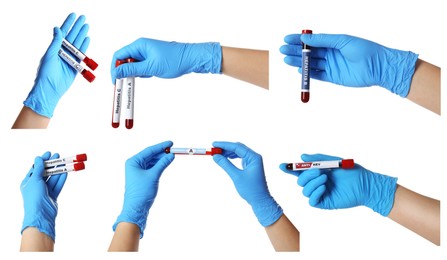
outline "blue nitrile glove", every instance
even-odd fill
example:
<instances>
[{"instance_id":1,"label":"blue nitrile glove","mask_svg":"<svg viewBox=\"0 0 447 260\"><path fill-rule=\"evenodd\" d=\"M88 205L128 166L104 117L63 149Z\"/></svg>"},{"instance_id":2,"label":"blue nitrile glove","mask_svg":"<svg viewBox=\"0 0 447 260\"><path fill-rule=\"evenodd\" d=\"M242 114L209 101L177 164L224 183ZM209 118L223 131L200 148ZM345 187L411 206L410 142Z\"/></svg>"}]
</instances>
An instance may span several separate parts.
<instances>
[{"instance_id":1,"label":"blue nitrile glove","mask_svg":"<svg viewBox=\"0 0 447 260\"><path fill-rule=\"evenodd\" d=\"M24 218L21 233L28 227L35 227L41 232L46 234L55 242L55 220L57 215L58 209L57 199L63 187L67 177L67 173L55 175L47 178L43 178L44 168L44 161L46 160L59 158L59 154L56 153L50 157L50 152L46 152L40 157L36 157L33 166L27 174L21 184L20 189L22 194L24 206Z\"/></svg>"},{"instance_id":2,"label":"blue nitrile glove","mask_svg":"<svg viewBox=\"0 0 447 260\"><path fill-rule=\"evenodd\" d=\"M330 82L341 85L352 87L366 87L377 85L385 88L394 93L404 97L408 95L418 55L409 51L404 51L388 48L371 41L347 35L313 34L294 34L286 36L284 40L288 44L280 47L280 52L287 55L284 59L285 63L292 66L298 67L301 74L301 42L308 44L312 50L311 54L310 73L311 78Z\"/></svg>"},{"instance_id":3,"label":"blue nitrile glove","mask_svg":"<svg viewBox=\"0 0 447 260\"><path fill-rule=\"evenodd\" d=\"M90 38L86 36L89 29L88 24L84 24L85 20L85 16L81 15L76 21L70 31L70 29L76 17L75 13L71 13L66 19L60 28L54 27L54 37L44 56L41 59L34 85L28 96L24 102L24 106L28 107L38 114L50 118L52 117L56 106L58 102L74 81L77 71L65 62L57 53L61 49L62 43L64 38L81 51L85 53L90 42Z\"/></svg>"},{"instance_id":4,"label":"blue nitrile glove","mask_svg":"<svg viewBox=\"0 0 447 260\"><path fill-rule=\"evenodd\" d=\"M253 151L242 143L218 142L214 142L212 146L218 147L223 149L223 155L217 154L212 156L214 160L231 178L240 196L250 204L258 220L264 227L269 226L276 222L281 216L283 214L283 210L270 194L265 177L263 166L262 156ZM238 158L242 158L242 170L233 165L227 158L233 159Z\"/></svg>"},{"instance_id":5,"label":"blue nitrile glove","mask_svg":"<svg viewBox=\"0 0 447 260\"><path fill-rule=\"evenodd\" d=\"M397 178L384 175L370 171L357 164L351 169L344 169L340 168L332 169L311 169L303 171L292 171L286 169L286 162L279 166L284 172L298 176L298 185L303 187L303 194L309 198L309 204L314 207L325 209L336 209L349 208L363 205L384 216L388 216L393 206L397 182ZM304 153L301 157L304 162L335 160L341 160L341 158L337 157L320 154L310 155Z\"/></svg>"},{"instance_id":6,"label":"blue nitrile glove","mask_svg":"<svg viewBox=\"0 0 447 260\"><path fill-rule=\"evenodd\" d=\"M112 83L114 84L116 78L137 77L146 77L175 78L192 72L199 73L211 73L216 74L221 73L222 53L220 44L216 42L200 43L189 43L169 42L145 38L141 38L115 52L112 60L111 69ZM127 58L135 58L137 62L123 64L115 68L116 59L125 59Z\"/></svg>"},{"instance_id":7,"label":"blue nitrile glove","mask_svg":"<svg viewBox=\"0 0 447 260\"><path fill-rule=\"evenodd\" d=\"M153 203L157 194L159 181L161 175L174 159L174 154L165 154L165 148L170 147L174 144L170 141L165 141L165 142L149 147L127 160L125 166L125 190L123 208L121 212L113 226L114 232L119 222L126 222L138 225L140 229L140 238L143 237L149 210Z\"/></svg>"}]
</instances>

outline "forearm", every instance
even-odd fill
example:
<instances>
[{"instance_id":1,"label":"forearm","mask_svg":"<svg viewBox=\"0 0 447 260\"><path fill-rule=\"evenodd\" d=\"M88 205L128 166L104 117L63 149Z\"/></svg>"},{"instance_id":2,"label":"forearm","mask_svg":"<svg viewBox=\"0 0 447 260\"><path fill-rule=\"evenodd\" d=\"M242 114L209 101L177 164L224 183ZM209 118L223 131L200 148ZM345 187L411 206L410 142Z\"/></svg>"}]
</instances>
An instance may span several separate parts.
<instances>
[{"instance_id":1,"label":"forearm","mask_svg":"<svg viewBox=\"0 0 447 260\"><path fill-rule=\"evenodd\" d=\"M235 48L222 46L222 73L226 75L243 81L248 82L266 89L269 89L269 52L267 51L247 49Z\"/></svg>"},{"instance_id":2,"label":"forearm","mask_svg":"<svg viewBox=\"0 0 447 260\"><path fill-rule=\"evenodd\" d=\"M52 252L54 249L54 242L50 237L45 234L41 232L36 228L32 227L28 227L22 232L22 236L20 250L22 252Z\"/></svg>"},{"instance_id":3,"label":"forearm","mask_svg":"<svg viewBox=\"0 0 447 260\"><path fill-rule=\"evenodd\" d=\"M265 227L265 229L273 246L276 251L300 251L300 233L296 228L290 221L284 213L275 223L269 226Z\"/></svg>"},{"instance_id":4,"label":"forearm","mask_svg":"<svg viewBox=\"0 0 447 260\"><path fill-rule=\"evenodd\" d=\"M424 196L398 185L396 190L393 208L392 209L388 217L394 221L409 229L437 245L440 245L440 201Z\"/></svg>"},{"instance_id":5,"label":"forearm","mask_svg":"<svg viewBox=\"0 0 447 260\"><path fill-rule=\"evenodd\" d=\"M110 252L137 252L139 248L140 230L138 226L132 223L122 222L117 225L115 232L108 250Z\"/></svg>"},{"instance_id":6,"label":"forearm","mask_svg":"<svg viewBox=\"0 0 447 260\"><path fill-rule=\"evenodd\" d=\"M12 127L12 129L46 129L50 121L50 118L40 115L36 113L31 109L25 106L24 105Z\"/></svg>"},{"instance_id":7,"label":"forearm","mask_svg":"<svg viewBox=\"0 0 447 260\"><path fill-rule=\"evenodd\" d=\"M430 110L435 113L440 114L441 112L440 101L441 103L440 84L440 77L441 69L438 67L422 60L418 59L416 63L416 68L412 80L409 93L407 97L408 99L417 104Z\"/></svg>"}]
</instances>

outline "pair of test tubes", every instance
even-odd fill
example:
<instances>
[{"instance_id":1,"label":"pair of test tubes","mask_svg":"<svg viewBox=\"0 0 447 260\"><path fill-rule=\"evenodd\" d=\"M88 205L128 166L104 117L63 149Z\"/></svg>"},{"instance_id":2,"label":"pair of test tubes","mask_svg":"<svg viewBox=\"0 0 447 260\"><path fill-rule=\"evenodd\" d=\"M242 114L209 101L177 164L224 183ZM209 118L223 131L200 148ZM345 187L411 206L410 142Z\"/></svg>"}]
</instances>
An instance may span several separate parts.
<instances>
[{"instance_id":1,"label":"pair of test tubes","mask_svg":"<svg viewBox=\"0 0 447 260\"><path fill-rule=\"evenodd\" d=\"M48 177L53 175L66 173L74 171L79 171L85 169L85 165L84 163L87 159L87 155L85 154L77 154L79 155L63 158L61 158L44 161L44 166L45 168L43 177ZM64 165L62 166L59 165Z\"/></svg>"},{"instance_id":2,"label":"pair of test tubes","mask_svg":"<svg viewBox=\"0 0 447 260\"><path fill-rule=\"evenodd\" d=\"M133 129L134 113L134 104L135 82L135 77L126 77L128 78L116 79L115 84L113 105L112 118L112 128L118 128L120 124L121 106L121 102L123 94L123 86L125 86L125 92L127 96L126 100L127 100L126 106L125 111L126 109L126 114L125 125L127 129ZM136 60L132 58L129 58L124 60L117 60L115 66L117 67L122 64L127 63L136 62Z\"/></svg>"},{"instance_id":3,"label":"pair of test tubes","mask_svg":"<svg viewBox=\"0 0 447 260\"><path fill-rule=\"evenodd\" d=\"M92 82L95 78L95 76L87 69L86 69L81 65L72 57L68 54L61 48L58 53L61 58L68 64L81 74L87 81ZM63 39L62 46L66 49L81 61L85 63L90 69L95 70L98 66L98 64L92 59L91 59L75 47L65 39Z\"/></svg>"}]
</instances>

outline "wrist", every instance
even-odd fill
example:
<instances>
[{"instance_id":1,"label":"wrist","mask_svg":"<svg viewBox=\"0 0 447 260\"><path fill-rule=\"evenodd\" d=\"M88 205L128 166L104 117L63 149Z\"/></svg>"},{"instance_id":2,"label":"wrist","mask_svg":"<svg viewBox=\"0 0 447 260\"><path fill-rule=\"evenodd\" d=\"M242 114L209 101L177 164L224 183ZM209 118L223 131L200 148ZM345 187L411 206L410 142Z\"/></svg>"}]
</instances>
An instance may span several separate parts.
<instances>
[{"instance_id":1,"label":"wrist","mask_svg":"<svg viewBox=\"0 0 447 260\"><path fill-rule=\"evenodd\" d=\"M407 97L409 92L412 79L413 75L415 71L416 62L418 58L418 54L416 54L410 51L404 51L387 48L385 48L386 56L386 62L391 66L386 66L386 70L382 74L382 82L380 85L392 92L402 97Z\"/></svg>"},{"instance_id":2,"label":"wrist","mask_svg":"<svg viewBox=\"0 0 447 260\"><path fill-rule=\"evenodd\" d=\"M113 231L115 232L117 225L122 222L125 222L134 224L138 226L140 231L140 238L142 238L143 237L149 211L150 206L144 206L144 205L140 207L134 206L129 206L125 205L122 211L115 222L113 226Z\"/></svg>"},{"instance_id":3,"label":"wrist","mask_svg":"<svg viewBox=\"0 0 447 260\"><path fill-rule=\"evenodd\" d=\"M33 219L29 219L25 216L22 226L21 233L22 235L24 231L29 228L35 228L40 232L45 234L49 237L54 241L55 241L55 219L50 218L48 219L43 219L34 217Z\"/></svg>"},{"instance_id":4,"label":"wrist","mask_svg":"<svg viewBox=\"0 0 447 260\"><path fill-rule=\"evenodd\" d=\"M377 173L373 173L372 177L373 177L370 188L370 198L368 202L367 200L366 206L372 209L373 211L378 213L383 216L388 216L392 208L394 203L394 199L397 186L397 178L384 175Z\"/></svg>"},{"instance_id":5,"label":"wrist","mask_svg":"<svg viewBox=\"0 0 447 260\"><path fill-rule=\"evenodd\" d=\"M219 74L221 73L222 55L222 49L219 42L208 42L206 43L193 43L189 45L191 49L191 53L195 53L194 55L197 59L194 65L193 72L198 73L206 73Z\"/></svg>"},{"instance_id":6,"label":"wrist","mask_svg":"<svg viewBox=\"0 0 447 260\"><path fill-rule=\"evenodd\" d=\"M45 117L50 118L52 117L56 106L59 100L51 96L51 95L47 89L40 84L42 83L35 83L32 89L23 103L24 105L32 110L36 113Z\"/></svg>"},{"instance_id":7,"label":"wrist","mask_svg":"<svg viewBox=\"0 0 447 260\"><path fill-rule=\"evenodd\" d=\"M265 227L272 225L274 223L280 218L283 213L283 211L279 204L275 201L273 197L269 195L269 196L256 201L255 203L249 203L252 207L252 209L260 224Z\"/></svg>"}]
</instances>

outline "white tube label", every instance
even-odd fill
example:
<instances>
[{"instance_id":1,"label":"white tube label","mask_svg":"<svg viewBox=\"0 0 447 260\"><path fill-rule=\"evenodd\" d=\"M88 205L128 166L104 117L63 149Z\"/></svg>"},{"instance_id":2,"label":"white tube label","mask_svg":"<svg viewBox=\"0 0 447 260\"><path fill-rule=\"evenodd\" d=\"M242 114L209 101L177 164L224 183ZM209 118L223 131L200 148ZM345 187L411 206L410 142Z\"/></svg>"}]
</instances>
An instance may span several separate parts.
<instances>
[{"instance_id":1,"label":"white tube label","mask_svg":"<svg viewBox=\"0 0 447 260\"><path fill-rule=\"evenodd\" d=\"M122 93L123 83L124 80L122 79L116 79L115 83L114 100L113 107L113 111L112 122L114 123L118 123L120 122L121 106Z\"/></svg>"},{"instance_id":2,"label":"white tube label","mask_svg":"<svg viewBox=\"0 0 447 260\"><path fill-rule=\"evenodd\" d=\"M135 82L135 78L133 77L129 77L127 78L126 87L127 100L126 109L126 119L133 119L134 117L134 102Z\"/></svg>"},{"instance_id":3,"label":"white tube label","mask_svg":"<svg viewBox=\"0 0 447 260\"><path fill-rule=\"evenodd\" d=\"M59 56L72 67L80 73L85 69L68 54L61 49L59 51Z\"/></svg>"}]
</instances>

